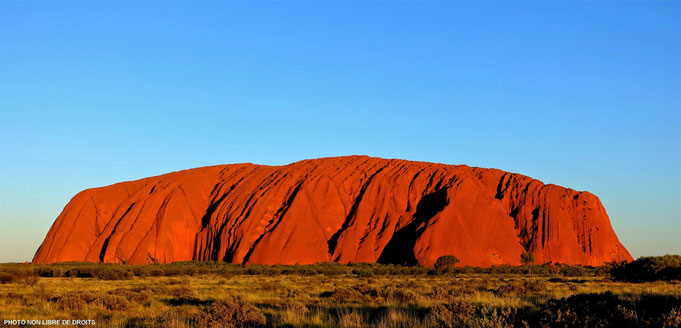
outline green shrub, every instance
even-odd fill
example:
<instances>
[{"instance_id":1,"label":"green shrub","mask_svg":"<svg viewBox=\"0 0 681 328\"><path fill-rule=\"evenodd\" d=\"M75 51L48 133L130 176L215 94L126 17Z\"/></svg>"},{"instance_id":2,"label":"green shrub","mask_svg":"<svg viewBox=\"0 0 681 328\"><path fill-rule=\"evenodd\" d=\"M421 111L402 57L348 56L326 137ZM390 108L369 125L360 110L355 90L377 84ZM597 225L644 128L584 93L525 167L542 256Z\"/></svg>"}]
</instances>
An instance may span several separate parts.
<instances>
[{"instance_id":1,"label":"green shrub","mask_svg":"<svg viewBox=\"0 0 681 328\"><path fill-rule=\"evenodd\" d=\"M198 272L198 268L194 267L188 267L183 270L183 274L186 275L193 276L197 274Z\"/></svg>"},{"instance_id":2,"label":"green shrub","mask_svg":"<svg viewBox=\"0 0 681 328\"><path fill-rule=\"evenodd\" d=\"M158 277L158 276L162 276L164 275L164 271L162 269L158 268L154 268L148 271L148 275Z\"/></svg>"},{"instance_id":3,"label":"green shrub","mask_svg":"<svg viewBox=\"0 0 681 328\"><path fill-rule=\"evenodd\" d=\"M95 268L93 267L82 267L84 268L73 269L77 271L77 272L76 276L80 278L93 278L94 276Z\"/></svg>"},{"instance_id":4,"label":"green shrub","mask_svg":"<svg viewBox=\"0 0 681 328\"><path fill-rule=\"evenodd\" d=\"M120 280L129 279L132 277L132 273L124 269L115 267L104 266L94 269L93 273L93 277L102 280Z\"/></svg>"},{"instance_id":5,"label":"green shrub","mask_svg":"<svg viewBox=\"0 0 681 328\"><path fill-rule=\"evenodd\" d=\"M297 274L303 276L309 276L318 274L318 271L313 268L309 267L301 267L300 269L299 267Z\"/></svg>"},{"instance_id":6,"label":"green shrub","mask_svg":"<svg viewBox=\"0 0 681 328\"><path fill-rule=\"evenodd\" d=\"M560 272L563 276L570 277L579 277L587 275L587 271L585 267L577 265L568 265L561 267Z\"/></svg>"},{"instance_id":7,"label":"green shrub","mask_svg":"<svg viewBox=\"0 0 681 328\"><path fill-rule=\"evenodd\" d=\"M141 276L139 277L147 276L149 275L149 271L146 267L140 266L136 266L132 268L131 271L134 275L135 276Z\"/></svg>"},{"instance_id":8,"label":"green shrub","mask_svg":"<svg viewBox=\"0 0 681 328\"><path fill-rule=\"evenodd\" d=\"M642 257L630 263L621 263L611 267L610 274L614 279L635 282L639 282L661 280L681 280L681 255L664 255L666 256Z\"/></svg>"},{"instance_id":9,"label":"green shrub","mask_svg":"<svg viewBox=\"0 0 681 328\"><path fill-rule=\"evenodd\" d=\"M180 269L182 268L171 266L165 266L163 271L163 275L168 276L178 276L183 274L183 270Z\"/></svg>"},{"instance_id":10,"label":"green shrub","mask_svg":"<svg viewBox=\"0 0 681 328\"><path fill-rule=\"evenodd\" d=\"M436 270L448 268L453 268L458 262L459 264L459 259L452 255L446 255L439 257L436 261L434 266Z\"/></svg>"},{"instance_id":11,"label":"green shrub","mask_svg":"<svg viewBox=\"0 0 681 328\"><path fill-rule=\"evenodd\" d=\"M40 267L35 270L35 272L38 276L43 277L62 277L63 275L63 271L61 268L57 267Z\"/></svg>"},{"instance_id":12,"label":"green shrub","mask_svg":"<svg viewBox=\"0 0 681 328\"><path fill-rule=\"evenodd\" d=\"M316 271L320 274L331 276L347 274L349 272L346 266L338 263L332 262L321 263L316 265Z\"/></svg>"},{"instance_id":13,"label":"green shrub","mask_svg":"<svg viewBox=\"0 0 681 328\"><path fill-rule=\"evenodd\" d=\"M369 278L374 276L374 274L373 270L365 268L357 268L352 270L352 273L356 275L360 278Z\"/></svg>"}]
</instances>

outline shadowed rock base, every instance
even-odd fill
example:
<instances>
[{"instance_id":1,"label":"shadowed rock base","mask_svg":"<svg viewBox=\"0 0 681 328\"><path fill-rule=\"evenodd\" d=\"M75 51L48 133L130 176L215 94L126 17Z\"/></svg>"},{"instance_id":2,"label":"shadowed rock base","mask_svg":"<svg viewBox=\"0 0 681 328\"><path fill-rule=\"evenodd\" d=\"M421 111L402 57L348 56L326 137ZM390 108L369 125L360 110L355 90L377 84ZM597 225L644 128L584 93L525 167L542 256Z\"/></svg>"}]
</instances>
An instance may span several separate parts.
<instances>
[{"instance_id":1,"label":"shadowed rock base","mask_svg":"<svg viewBox=\"0 0 681 328\"><path fill-rule=\"evenodd\" d=\"M592 194L543 183L528 177L500 170L356 156L301 161L283 166L240 164L203 167L82 191L68 203L51 228L34 258L35 264L71 261L146 263L204 260L265 264L306 264L331 261L346 263L357 262L376 262L431 266L439 256L453 254L462 261L458 265L488 266L498 264L519 264L521 252L534 251L537 263L556 263L598 265L606 262L632 259L615 235L605 210L597 197Z\"/></svg>"}]
</instances>

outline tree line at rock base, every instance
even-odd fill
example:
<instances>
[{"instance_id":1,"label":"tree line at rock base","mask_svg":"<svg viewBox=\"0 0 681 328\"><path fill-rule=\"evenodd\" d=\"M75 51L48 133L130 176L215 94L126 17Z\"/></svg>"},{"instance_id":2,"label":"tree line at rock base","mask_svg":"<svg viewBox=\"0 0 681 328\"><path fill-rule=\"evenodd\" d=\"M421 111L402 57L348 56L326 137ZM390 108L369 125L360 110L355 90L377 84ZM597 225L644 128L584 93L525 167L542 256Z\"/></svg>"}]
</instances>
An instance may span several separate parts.
<instances>
[{"instance_id":1,"label":"tree line at rock base","mask_svg":"<svg viewBox=\"0 0 681 328\"><path fill-rule=\"evenodd\" d=\"M42 277L59 277L92 278L103 280L121 280L136 277L175 276L188 276L211 274L224 276L245 275L326 275L330 276L343 275L366 277L389 275L454 275L477 274L502 275L527 275L548 277L570 277L591 276L608 277L614 280L637 282L661 280L681 280L681 255L670 255L651 257L642 257L630 263L615 263L596 267L575 265L553 264L534 265L530 255L524 255L524 265L518 266L503 265L483 268L466 266L462 267L454 266L459 262L454 255L440 257L433 268L371 263L341 264L331 262L308 265L249 265L220 262L208 262L190 261L167 264L134 265L105 263L71 262L43 265L6 263L0 265L0 283L7 283L33 276Z\"/></svg>"}]
</instances>

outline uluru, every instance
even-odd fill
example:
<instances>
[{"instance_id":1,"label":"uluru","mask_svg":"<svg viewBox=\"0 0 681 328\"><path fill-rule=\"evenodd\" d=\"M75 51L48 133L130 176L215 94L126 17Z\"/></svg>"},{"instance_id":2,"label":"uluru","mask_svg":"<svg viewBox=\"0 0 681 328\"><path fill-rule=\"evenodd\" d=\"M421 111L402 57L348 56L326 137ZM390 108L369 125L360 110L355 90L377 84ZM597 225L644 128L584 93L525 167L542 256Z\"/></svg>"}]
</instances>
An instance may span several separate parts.
<instances>
[{"instance_id":1,"label":"uluru","mask_svg":"<svg viewBox=\"0 0 681 328\"><path fill-rule=\"evenodd\" d=\"M441 255L454 255L461 261L458 265L485 266L508 264L518 266L522 252L534 252L537 263L553 263L599 265L614 261L631 261L632 257L616 236L603 205L595 195L550 184L519 174L492 169L360 156L347 156L305 160L281 166L237 164L202 167L82 191L73 197L53 224L33 259L34 264L73 261L142 264L197 260L252 264L309 264L329 261L344 263L370 262L431 266Z\"/></svg>"}]
</instances>

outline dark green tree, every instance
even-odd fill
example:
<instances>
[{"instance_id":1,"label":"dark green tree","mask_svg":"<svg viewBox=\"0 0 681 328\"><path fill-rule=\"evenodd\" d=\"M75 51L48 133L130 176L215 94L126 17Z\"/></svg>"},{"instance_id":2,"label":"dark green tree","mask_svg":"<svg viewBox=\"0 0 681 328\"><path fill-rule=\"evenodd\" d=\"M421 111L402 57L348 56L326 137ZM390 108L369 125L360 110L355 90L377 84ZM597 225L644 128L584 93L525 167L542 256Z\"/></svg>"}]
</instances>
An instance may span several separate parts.
<instances>
[{"instance_id":1,"label":"dark green tree","mask_svg":"<svg viewBox=\"0 0 681 328\"><path fill-rule=\"evenodd\" d=\"M521 262L525 265L534 264L535 258L533 253L531 252L525 252L521 254Z\"/></svg>"},{"instance_id":2,"label":"dark green tree","mask_svg":"<svg viewBox=\"0 0 681 328\"><path fill-rule=\"evenodd\" d=\"M613 264L610 269L610 274L615 280L619 280L635 282L641 282L661 280L681 280L681 255L665 255L663 256L655 256L641 257L632 262L622 262Z\"/></svg>"},{"instance_id":3,"label":"dark green tree","mask_svg":"<svg viewBox=\"0 0 681 328\"><path fill-rule=\"evenodd\" d=\"M453 268L456 264L460 262L459 259L452 255L446 255L439 257L436 261L435 265L435 269Z\"/></svg>"},{"instance_id":4,"label":"dark green tree","mask_svg":"<svg viewBox=\"0 0 681 328\"><path fill-rule=\"evenodd\" d=\"M531 270L533 263L534 265L535 259L534 254L531 252L525 252L521 254L521 260L522 264L528 266L528 269L530 277L531 277Z\"/></svg>"}]
</instances>

